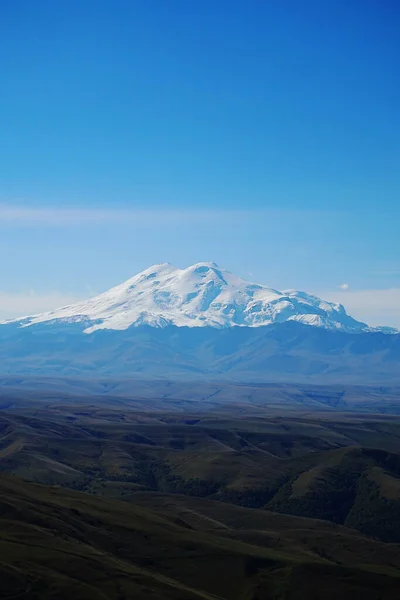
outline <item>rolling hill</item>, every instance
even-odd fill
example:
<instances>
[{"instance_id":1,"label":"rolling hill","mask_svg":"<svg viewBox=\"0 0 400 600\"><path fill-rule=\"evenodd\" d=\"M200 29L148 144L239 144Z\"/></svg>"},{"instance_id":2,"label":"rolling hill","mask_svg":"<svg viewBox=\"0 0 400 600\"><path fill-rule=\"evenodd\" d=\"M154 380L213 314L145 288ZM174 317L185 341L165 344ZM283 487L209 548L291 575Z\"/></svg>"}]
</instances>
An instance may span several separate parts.
<instances>
[{"instance_id":1,"label":"rolling hill","mask_svg":"<svg viewBox=\"0 0 400 600\"><path fill-rule=\"evenodd\" d=\"M163 600L259 600L300 599L306 597L311 600L360 597L370 600L397 598L400 574L400 554L398 545L386 546L345 529L305 520L236 508L221 512L219 503L171 501L164 497L141 498L137 503L117 502L59 488L40 486L2 475L0 479L0 568L3 598L29 598L33 600L68 599L72 596L78 600L148 598Z\"/></svg>"},{"instance_id":2,"label":"rolling hill","mask_svg":"<svg viewBox=\"0 0 400 600\"><path fill-rule=\"evenodd\" d=\"M400 419L391 415L383 415L314 411L296 406L287 407L285 413L267 405L225 404L202 411L168 410L159 408L137 410L137 406L109 404L105 401L62 402L31 399L19 405L17 400L0 414L0 470L44 484L57 485L105 497L134 501L136 493L148 491L210 499L229 504L327 520L350 527L389 542L400 542L399 516L400 512Z\"/></svg>"}]
</instances>

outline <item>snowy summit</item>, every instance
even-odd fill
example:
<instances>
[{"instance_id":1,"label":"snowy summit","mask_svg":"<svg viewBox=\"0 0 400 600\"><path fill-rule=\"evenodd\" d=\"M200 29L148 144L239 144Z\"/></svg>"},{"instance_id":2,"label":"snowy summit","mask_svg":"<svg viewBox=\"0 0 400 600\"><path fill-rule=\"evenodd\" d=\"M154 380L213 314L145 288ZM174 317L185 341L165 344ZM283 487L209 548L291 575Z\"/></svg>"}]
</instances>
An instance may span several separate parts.
<instances>
[{"instance_id":1,"label":"snowy summit","mask_svg":"<svg viewBox=\"0 0 400 600\"><path fill-rule=\"evenodd\" d=\"M23 327L41 323L84 323L86 334L101 329L124 330L132 326L148 325L154 327L164 327L170 325L181 327L208 327L221 328L236 326L258 327L288 321L297 321L304 324L355 333L369 330L367 325L357 321L348 315L342 305L324 301L315 296L303 292L290 290L281 292L262 285L251 283L212 263L205 262L181 269L166 263L154 265L123 283L91 299L38 315L15 320Z\"/></svg>"}]
</instances>

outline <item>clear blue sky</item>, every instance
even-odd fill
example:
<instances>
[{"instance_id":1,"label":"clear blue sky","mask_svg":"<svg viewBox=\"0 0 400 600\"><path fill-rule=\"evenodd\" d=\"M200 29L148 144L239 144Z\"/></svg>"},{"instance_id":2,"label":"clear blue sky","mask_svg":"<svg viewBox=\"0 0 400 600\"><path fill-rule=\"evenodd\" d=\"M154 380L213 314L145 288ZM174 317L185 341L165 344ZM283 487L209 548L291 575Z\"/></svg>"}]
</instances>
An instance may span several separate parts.
<instances>
[{"instance_id":1,"label":"clear blue sky","mask_svg":"<svg viewBox=\"0 0 400 600\"><path fill-rule=\"evenodd\" d=\"M395 0L265 0L213 0L2 0L0 8L0 317L101 291L153 263L168 261L180 266L211 259L241 275L278 288L297 287L347 302L352 312L376 322L400 324L400 94L399 57L400 4ZM347 282L349 290L337 287Z\"/></svg>"}]
</instances>

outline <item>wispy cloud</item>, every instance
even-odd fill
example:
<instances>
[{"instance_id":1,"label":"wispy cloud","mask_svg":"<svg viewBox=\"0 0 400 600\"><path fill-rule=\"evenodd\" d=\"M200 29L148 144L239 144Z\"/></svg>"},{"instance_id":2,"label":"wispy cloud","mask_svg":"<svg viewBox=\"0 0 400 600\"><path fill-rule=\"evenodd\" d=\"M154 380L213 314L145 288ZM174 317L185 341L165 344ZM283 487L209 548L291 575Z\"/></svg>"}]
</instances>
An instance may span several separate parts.
<instances>
[{"instance_id":1,"label":"wispy cloud","mask_svg":"<svg viewBox=\"0 0 400 600\"><path fill-rule=\"evenodd\" d=\"M0 201L0 225L29 226L74 226L85 225L129 223L141 225L147 225L155 223L164 224L203 224L212 225L217 221L241 223L247 218L251 221L263 219L267 222L285 219L291 219L294 225L298 226L299 219L305 219L307 223L312 219L326 220L328 216L327 212L317 211L299 211L291 209L252 209L226 208L222 209L209 207L200 209L190 207L190 203L184 208L166 208L162 207L142 208L124 208L120 206L103 208L60 207L50 206L34 206Z\"/></svg>"},{"instance_id":2,"label":"wispy cloud","mask_svg":"<svg viewBox=\"0 0 400 600\"><path fill-rule=\"evenodd\" d=\"M13 206L9 204L0 204L0 225L49 226L75 226L93 224L132 223L142 225L156 223L170 224L175 223L208 223L212 220L231 218L239 219L254 215L254 211L207 209L193 209L189 208L179 209L152 208L148 209L103 208L65 208L18 206Z\"/></svg>"},{"instance_id":3,"label":"wispy cloud","mask_svg":"<svg viewBox=\"0 0 400 600\"><path fill-rule=\"evenodd\" d=\"M82 300L84 296L80 296L72 294L61 293L56 291L44 292L36 292L32 290L21 292L0 292L0 320L6 320L48 311ZM89 296L93 294L86 294Z\"/></svg>"},{"instance_id":4,"label":"wispy cloud","mask_svg":"<svg viewBox=\"0 0 400 600\"><path fill-rule=\"evenodd\" d=\"M6 204L0 204L0 223L7 224L42 225L51 225L55 226L70 225L79 225L105 223L116 223L130 221L144 221L165 218L167 211L159 210L144 210L140 209L134 210L120 208L114 209L78 208L61 208L41 207L13 206ZM170 210L170 217L182 216L179 213L173 214Z\"/></svg>"},{"instance_id":5,"label":"wispy cloud","mask_svg":"<svg viewBox=\"0 0 400 600\"><path fill-rule=\"evenodd\" d=\"M393 288L389 289L351 290L347 289L331 291L323 291L317 294L327 300L343 304L348 312L354 317L371 325L386 325L400 328L400 288Z\"/></svg>"},{"instance_id":6,"label":"wispy cloud","mask_svg":"<svg viewBox=\"0 0 400 600\"><path fill-rule=\"evenodd\" d=\"M338 286L338 287L343 290L348 290L349 288L349 284L347 283L343 283Z\"/></svg>"}]
</instances>

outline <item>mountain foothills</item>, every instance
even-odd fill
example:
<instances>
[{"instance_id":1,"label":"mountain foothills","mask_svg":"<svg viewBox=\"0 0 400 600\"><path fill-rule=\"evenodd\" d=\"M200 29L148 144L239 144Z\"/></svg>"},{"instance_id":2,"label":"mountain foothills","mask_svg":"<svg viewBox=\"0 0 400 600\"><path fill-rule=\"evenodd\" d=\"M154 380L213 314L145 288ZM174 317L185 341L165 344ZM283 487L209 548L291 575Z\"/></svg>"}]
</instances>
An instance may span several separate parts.
<instances>
[{"instance_id":1,"label":"mountain foothills","mask_svg":"<svg viewBox=\"0 0 400 600\"><path fill-rule=\"evenodd\" d=\"M151 267L120 285L94 298L53 311L6 322L0 323L0 357L3 373L30 373L96 376L119 376L141 375L155 377L226 379L265 381L333 382L342 380L360 383L400 380L400 335L397 330L389 328L372 328L348 315L343 306L325 301L304 292L290 290L282 292L243 280L213 263L200 263L183 270L166 263Z\"/></svg>"}]
</instances>

